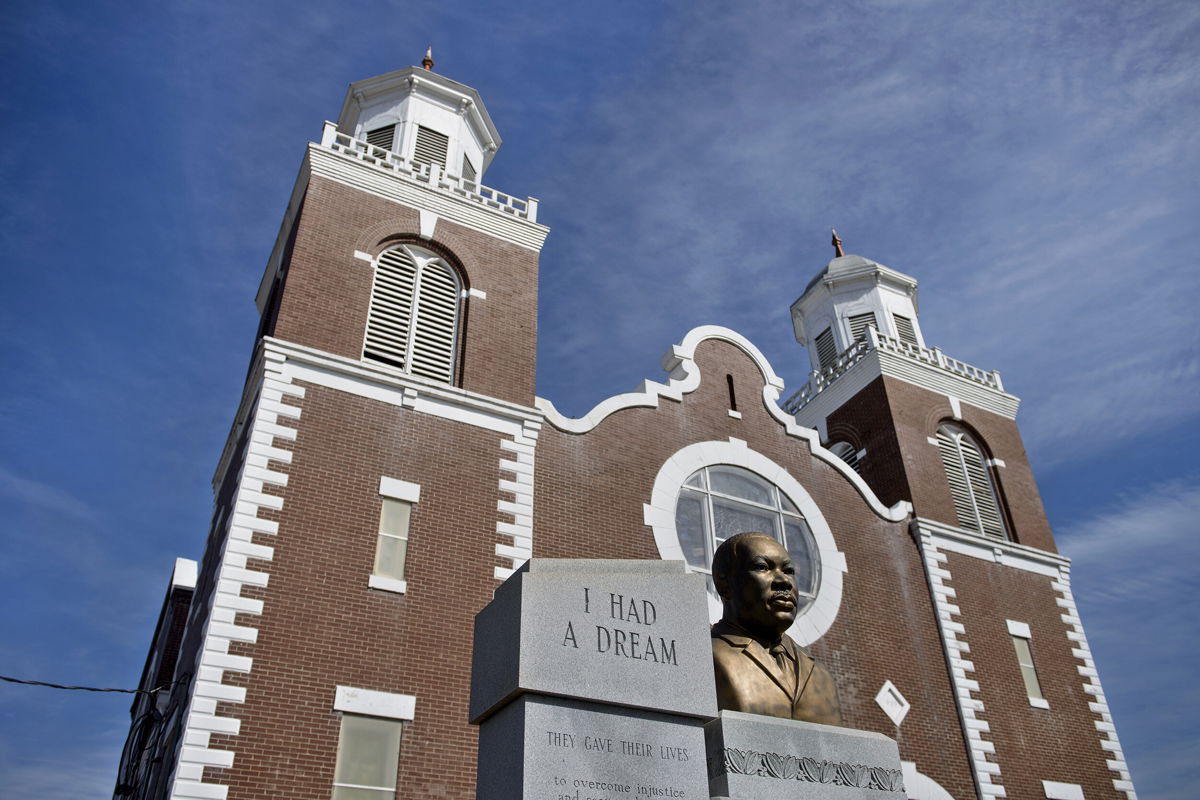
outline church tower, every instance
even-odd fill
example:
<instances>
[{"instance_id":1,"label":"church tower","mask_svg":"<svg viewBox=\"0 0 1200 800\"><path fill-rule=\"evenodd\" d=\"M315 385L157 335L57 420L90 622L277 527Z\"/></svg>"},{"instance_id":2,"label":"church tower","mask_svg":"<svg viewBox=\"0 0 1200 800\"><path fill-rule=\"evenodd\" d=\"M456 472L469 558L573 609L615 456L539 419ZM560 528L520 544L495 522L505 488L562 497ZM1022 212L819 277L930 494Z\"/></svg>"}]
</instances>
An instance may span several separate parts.
<instances>
[{"instance_id":1,"label":"church tower","mask_svg":"<svg viewBox=\"0 0 1200 800\"><path fill-rule=\"evenodd\" d=\"M167 602L143 680L148 690L173 667L175 686L152 713L139 708L114 797L335 799L396 796L398 782L410 797L473 797L475 732L467 723L471 623L500 581L530 556L533 452L541 417L534 409L538 254L549 229L537 222L538 204L480 183L502 140L478 92L433 71L429 53L423 64L350 84L340 114L307 149L257 295L261 321L242 399L213 480L215 502L211 531L192 585L185 628L176 601Z\"/></svg>"},{"instance_id":2,"label":"church tower","mask_svg":"<svg viewBox=\"0 0 1200 800\"><path fill-rule=\"evenodd\" d=\"M1016 422L1019 399L1005 391L999 374L964 363L927 344L918 321L917 280L865 257L845 254L834 231L835 257L813 278L790 308L797 340L808 347L813 368L808 381L784 403L800 425L818 430L822 443L859 473L884 503L909 502L914 512L909 528L922 557L979 796L1006 796L1084 797L1081 785L1098 785L1132 798L1132 785L1071 591L1069 562L1058 554ZM1062 776L1067 763L1077 779L1021 788L1031 774ZM1024 686L1024 696L1015 696L1012 688Z\"/></svg>"}]
</instances>

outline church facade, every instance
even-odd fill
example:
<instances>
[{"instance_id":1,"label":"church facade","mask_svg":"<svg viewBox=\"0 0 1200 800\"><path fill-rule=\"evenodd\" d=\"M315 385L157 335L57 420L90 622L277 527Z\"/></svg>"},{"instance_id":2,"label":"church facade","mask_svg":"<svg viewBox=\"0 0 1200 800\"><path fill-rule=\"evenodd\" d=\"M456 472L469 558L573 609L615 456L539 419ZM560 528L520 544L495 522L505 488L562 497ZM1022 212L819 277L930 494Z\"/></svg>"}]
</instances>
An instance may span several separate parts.
<instances>
[{"instance_id":1,"label":"church facade","mask_svg":"<svg viewBox=\"0 0 1200 800\"><path fill-rule=\"evenodd\" d=\"M1068 561L1057 552L1015 420L1018 404L996 374L956 361L923 340L914 278L838 248L790 308L797 338L814 362L808 383L792 395L753 342L726 327L698 326L666 351L662 378L606 400L581 419L567 418L535 393L538 256L549 229L538 222L537 200L511 197L480 182L501 141L478 93L434 72L429 63L351 84L339 117L307 151L257 297L262 320L244 392L213 482L215 512L201 559L177 562L146 662L141 688L170 687L137 699L114 798L307 799L474 798L477 732L467 723L473 620L498 585L530 558L673 559L707 575L714 547L737 531L762 530L783 543L796 563L803 607L790 635L835 676L845 724L896 738L910 798L1134 798L1133 787L1073 599Z\"/></svg>"}]
</instances>

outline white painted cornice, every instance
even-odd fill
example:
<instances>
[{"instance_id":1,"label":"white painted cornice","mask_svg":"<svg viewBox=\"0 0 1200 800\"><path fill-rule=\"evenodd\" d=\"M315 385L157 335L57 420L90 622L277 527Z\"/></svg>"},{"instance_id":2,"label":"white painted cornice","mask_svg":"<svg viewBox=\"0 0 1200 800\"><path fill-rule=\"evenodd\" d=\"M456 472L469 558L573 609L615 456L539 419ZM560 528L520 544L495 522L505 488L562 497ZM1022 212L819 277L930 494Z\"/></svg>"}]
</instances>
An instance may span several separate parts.
<instances>
[{"instance_id":1,"label":"white painted cornice","mask_svg":"<svg viewBox=\"0 0 1200 800\"><path fill-rule=\"evenodd\" d=\"M358 361L271 337L263 337L255 354L237 413L213 478L214 494L218 491L237 445L242 428L257 400L266 362L274 362L275 370L293 377L424 413L450 417L469 424L505 432L540 427L543 417L539 410L406 373L365 361Z\"/></svg>"},{"instance_id":2,"label":"white painted cornice","mask_svg":"<svg viewBox=\"0 0 1200 800\"><path fill-rule=\"evenodd\" d=\"M439 217L535 251L540 251L550 229L514 214L493 208L481 201L449 189L434 189L424 182L310 142L305 166L311 165L311 173L400 204L431 212Z\"/></svg>"},{"instance_id":3,"label":"white painted cornice","mask_svg":"<svg viewBox=\"0 0 1200 800\"><path fill-rule=\"evenodd\" d=\"M940 550L950 551L1015 568L1056 578L1065 570L1069 570L1070 559L1063 555L967 530L932 520L918 517L909 524L915 535L928 535Z\"/></svg>"}]
</instances>

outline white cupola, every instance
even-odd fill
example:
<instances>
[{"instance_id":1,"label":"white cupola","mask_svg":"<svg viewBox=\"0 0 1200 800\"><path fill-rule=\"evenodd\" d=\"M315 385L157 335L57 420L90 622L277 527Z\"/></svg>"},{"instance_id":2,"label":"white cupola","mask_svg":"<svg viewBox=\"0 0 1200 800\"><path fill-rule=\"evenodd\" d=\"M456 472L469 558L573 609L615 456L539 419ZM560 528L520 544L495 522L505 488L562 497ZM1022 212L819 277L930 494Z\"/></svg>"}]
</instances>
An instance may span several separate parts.
<instances>
[{"instance_id":1,"label":"white cupola","mask_svg":"<svg viewBox=\"0 0 1200 800\"><path fill-rule=\"evenodd\" d=\"M436 165L439 172L479 183L501 143L501 139L476 90L432 72L432 53L427 52L423 67L411 67L353 83L349 87L337 124L338 131L386 150L414 163Z\"/></svg>"},{"instance_id":2,"label":"white cupola","mask_svg":"<svg viewBox=\"0 0 1200 800\"><path fill-rule=\"evenodd\" d=\"M832 242L837 255L809 283L800 298L793 303L790 309L797 341L808 348L813 371L832 366L838 355L866 336L867 327L873 327L880 334L923 348L924 342L917 317L917 280L864 257L844 254L835 230Z\"/></svg>"}]
</instances>

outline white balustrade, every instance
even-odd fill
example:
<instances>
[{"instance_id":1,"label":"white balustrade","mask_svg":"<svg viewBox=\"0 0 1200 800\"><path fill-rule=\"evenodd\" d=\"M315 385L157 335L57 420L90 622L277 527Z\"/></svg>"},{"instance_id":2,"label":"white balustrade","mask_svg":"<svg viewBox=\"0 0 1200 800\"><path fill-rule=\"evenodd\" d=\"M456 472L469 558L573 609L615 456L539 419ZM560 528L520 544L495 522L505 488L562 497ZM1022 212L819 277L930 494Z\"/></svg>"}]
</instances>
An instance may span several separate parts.
<instances>
[{"instance_id":1,"label":"white balustrade","mask_svg":"<svg viewBox=\"0 0 1200 800\"><path fill-rule=\"evenodd\" d=\"M832 364L818 371L813 371L808 382L784 402L783 407L789 414L795 414L861 360L871 350L885 351L927 364L999 391L1004 391L998 371L986 371L944 355L939 348L927 349L916 344L881 334L874 328L868 328L866 338L855 343L836 357Z\"/></svg>"},{"instance_id":2,"label":"white balustrade","mask_svg":"<svg viewBox=\"0 0 1200 800\"><path fill-rule=\"evenodd\" d=\"M392 152L337 131L335 123L326 121L320 146L391 172L409 180L426 184L431 188L450 193L503 213L510 214L534 223L537 219L538 201L534 198L518 198L459 176L445 172L440 165L416 162L403 158Z\"/></svg>"}]
</instances>

